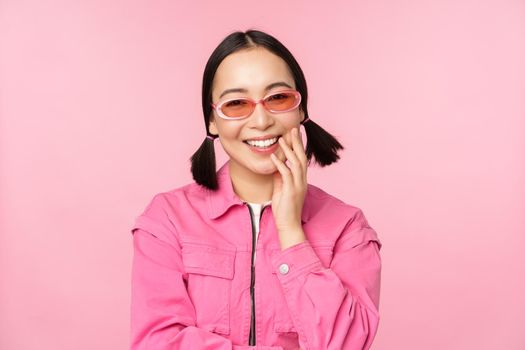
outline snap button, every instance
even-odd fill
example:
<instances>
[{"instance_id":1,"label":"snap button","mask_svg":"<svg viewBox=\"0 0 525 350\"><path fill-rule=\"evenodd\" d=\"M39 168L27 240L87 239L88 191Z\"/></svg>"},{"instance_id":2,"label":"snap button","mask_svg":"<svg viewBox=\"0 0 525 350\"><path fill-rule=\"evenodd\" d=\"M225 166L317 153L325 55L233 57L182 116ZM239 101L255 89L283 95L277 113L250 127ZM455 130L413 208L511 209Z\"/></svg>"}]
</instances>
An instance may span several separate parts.
<instances>
[{"instance_id":1,"label":"snap button","mask_svg":"<svg viewBox=\"0 0 525 350\"><path fill-rule=\"evenodd\" d=\"M283 275L287 274L289 271L289 266L285 263L284 263L279 266L279 272Z\"/></svg>"}]
</instances>

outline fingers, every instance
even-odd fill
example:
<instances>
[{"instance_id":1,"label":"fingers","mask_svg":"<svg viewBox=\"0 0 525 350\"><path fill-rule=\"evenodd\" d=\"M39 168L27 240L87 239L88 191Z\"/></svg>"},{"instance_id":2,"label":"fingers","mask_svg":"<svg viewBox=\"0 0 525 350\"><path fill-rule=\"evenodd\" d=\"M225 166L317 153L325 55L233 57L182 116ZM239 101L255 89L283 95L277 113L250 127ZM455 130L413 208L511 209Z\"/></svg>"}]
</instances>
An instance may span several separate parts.
<instances>
[{"instance_id":1,"label":"fingers","mask_svg":"<svg viewBox=\"0 0 525 350\"><path fill-rule=\"evenodd\" d=\"M291 165L290 166L291 171L293 174L293 178L294 184L298 189L303 187L306 180L306 157L304 153L304 149L302 145L302 140L300 140L300 136L297 128L293 128L291 134L291 143L293 150L281 136L279 139L279 143L286 157L289 161Z\"/></svg>"},{"instance_id":2,"label":"fingers","mask_svg":"<svg viewBox=\"0 0 525 350\"><path fill-rule=\"evenodd\" d=\"M289 184L293 183L292 174L290 170L283 161L282 161L273 153L269 155L271 159L276 166L282 177L283 185L285 188L290 185Z\"/></svg>"},{"instance_id":3,"label":"fingers","mask_svg":"<svg viewBox=\"0 0 525 350\"><path fill-rule=\"evenodd\" d=\"M279 144L285 155L287 159L290 163L292 168L298 165L300 166L300 162L297 157L295 153L292 149L288 144L286 140L282 137L281 136L278 140Z\"/></svg>"},{"instance_id":4,"label":"fingers","mask_svg":"<svg viewBox=\"0 0 525 350\"><path fill-rule=\"evenodd\" d=\"M294 128L292 131L292 143L293 149L296 155L302 166L304 174L304 176L306 176L307 164L307 159L304 148L302 140L301 135L298 128Z\"/></svg>"}]
</instances>

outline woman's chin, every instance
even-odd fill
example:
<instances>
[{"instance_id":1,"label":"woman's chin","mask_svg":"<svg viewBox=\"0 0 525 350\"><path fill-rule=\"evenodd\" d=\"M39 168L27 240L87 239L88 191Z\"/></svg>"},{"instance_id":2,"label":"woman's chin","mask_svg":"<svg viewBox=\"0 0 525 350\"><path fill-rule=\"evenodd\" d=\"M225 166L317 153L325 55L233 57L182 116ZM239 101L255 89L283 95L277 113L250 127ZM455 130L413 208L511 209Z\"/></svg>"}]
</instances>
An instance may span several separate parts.
<instances>
[{"instance_id":1,"label":"woman's chin","mask_svg":"<svg viewBox=\"0 0 525 350\"><path fill-rule=\"evenodd\" d=\"M270 158L269 157L267 161L262 161L258 164L254 166L254 169L256 173L263 175L270 175L274 173L278 170L276 166Z\"/></svg>"}]
</instances>

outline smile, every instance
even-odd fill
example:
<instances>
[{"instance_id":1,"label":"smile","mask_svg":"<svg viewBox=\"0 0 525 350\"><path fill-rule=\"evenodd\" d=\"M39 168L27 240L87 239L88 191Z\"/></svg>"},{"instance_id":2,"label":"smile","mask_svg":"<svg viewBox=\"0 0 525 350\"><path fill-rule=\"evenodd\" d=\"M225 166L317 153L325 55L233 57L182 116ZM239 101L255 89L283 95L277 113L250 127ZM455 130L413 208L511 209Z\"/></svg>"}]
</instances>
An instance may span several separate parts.
<instances>
[{"instance_id":1,"label":"smile","mask_svg":"<svg viewBox=\"0 0 525 350\"><path fill-rule=\"evenodd\" d=\"M276 137L277 138L273 138L261 141L255 141L249 140L243 141L246 143L252 146L260 148L267 148L271 146L276 143L278 138Z\"/></svg>"}]
</instances>

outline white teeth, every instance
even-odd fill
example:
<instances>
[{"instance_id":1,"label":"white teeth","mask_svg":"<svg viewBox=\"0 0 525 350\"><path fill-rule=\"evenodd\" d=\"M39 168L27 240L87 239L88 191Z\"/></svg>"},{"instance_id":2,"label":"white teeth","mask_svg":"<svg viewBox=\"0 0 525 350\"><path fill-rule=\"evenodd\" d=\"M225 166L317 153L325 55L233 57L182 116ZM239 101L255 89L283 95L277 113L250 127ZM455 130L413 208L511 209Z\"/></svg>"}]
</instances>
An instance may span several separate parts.
<instances>
[{"instance_id":1,"label":"white teeth","mask_svg":"<svg viewBox=\"0 0 525 350\"><path fill-rule=\"evenodd\" d=\"M262 141L257 141L247 140L246 142L253 146L260 147L268 147L272 145L277 142L277 138L274 138L270 139Z\"/></svg>"}]
</instances>

